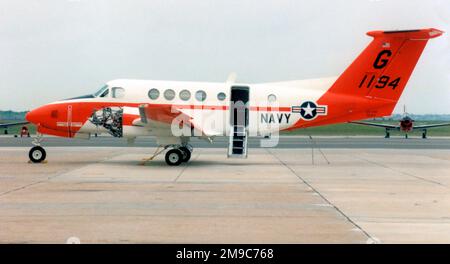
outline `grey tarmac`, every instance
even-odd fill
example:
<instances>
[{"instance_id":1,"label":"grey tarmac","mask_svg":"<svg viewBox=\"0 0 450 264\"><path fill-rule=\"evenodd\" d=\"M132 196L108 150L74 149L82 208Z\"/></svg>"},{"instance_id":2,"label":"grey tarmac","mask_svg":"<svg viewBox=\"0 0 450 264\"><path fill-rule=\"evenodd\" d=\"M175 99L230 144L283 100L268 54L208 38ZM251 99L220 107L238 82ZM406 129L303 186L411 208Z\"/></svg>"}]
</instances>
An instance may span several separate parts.
<instances>
[{"instance_id":1,"label":"grey tarmac","mask_svg":"<svg viewBox=\"0 0 450 264\"><path fill-rule=\"evenodd\" d=\"M358 136L352 137L336 136L332 137L328 136L321 136L313 137L313 141L309 137L301 136L281 136L278 143L274 148L290 148L297 149L314 147L319 148L365 148L406 149L450 149L450 137L431 137L427 139L394 137L385 140L382 136L378 137ZM43 146L80 147L80 146L101 147L157 147L155 137L140 137L136 139L135 144L129 146L126 139L116 138L108 136L101 136L97 137L93 137L89 140L81 139L71 139L55 137L44 137ZM212 144L202 139L195 138L191 140L191 144L196 148L226 148L228 143L228 137L216 137ZM11 136L0 136L0 147L31 147L32 138L15 138ZM268 140L261 138L249 138L249 148L261 148L261 140Z\"/></svg>"},{"instance_id":2,"label":"grey tarmac","mask_svg":"<svg viewBox=\"0 0 450 264\"><path fill-rule=\"evenodd\" d=\"M95 147L47 147L48 162L43 164L30 164L27 157L28 147L1 147L0 155L0 243L64 243L68 240L78 240L82 243L402 243L450 243L450 149L343 149L331 148L322 150L328 162L316 149L313 161L311 149L251 149L248 159L226 159L226 149L198 148L194 150L192 161L177 167L170 167L165 164L163 155L141 166L141 160L153 152L155 148Z\"/></svg>"}]
</instances>

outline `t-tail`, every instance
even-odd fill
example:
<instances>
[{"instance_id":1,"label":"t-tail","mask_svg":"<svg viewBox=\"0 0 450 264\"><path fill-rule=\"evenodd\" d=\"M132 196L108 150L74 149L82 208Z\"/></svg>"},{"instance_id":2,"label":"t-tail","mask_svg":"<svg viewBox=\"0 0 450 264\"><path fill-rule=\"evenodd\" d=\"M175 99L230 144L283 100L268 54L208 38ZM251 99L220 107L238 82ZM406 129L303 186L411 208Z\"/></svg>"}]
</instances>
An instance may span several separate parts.
<instances>
[{"instance_id":1,"label":"t-tail","mask_svg":"<svg viewBox=\"0 0 450 264\"><path fill-rule=\"evenodd\" d=\"M328 115L318 119L310 125L300 122L296 127L330 124L391 115L429 39L442 35L443 31L431 28L427 29L396 31L372 31L367 33L373 40L348 68L342 74L322 97L318 101L318 105L328 105Z\"/></svg>"}]
</instances>

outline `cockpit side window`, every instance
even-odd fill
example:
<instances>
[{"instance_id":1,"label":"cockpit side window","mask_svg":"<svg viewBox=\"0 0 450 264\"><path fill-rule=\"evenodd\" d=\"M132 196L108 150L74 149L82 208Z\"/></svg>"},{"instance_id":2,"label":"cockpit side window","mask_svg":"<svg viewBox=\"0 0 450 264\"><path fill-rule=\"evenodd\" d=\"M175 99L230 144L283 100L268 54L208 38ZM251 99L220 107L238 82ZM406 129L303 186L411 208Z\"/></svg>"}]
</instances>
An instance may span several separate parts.
<instances>
[{"instance_id":1,"label":"cockpit side window","mask_svg":"<svg viewBox=\"0 0 450 264\"><path fill-rule=\"evenodd\" d=\"M112 90L112 97L115 98L123 98L125 94L125 89L121 87L114 87L110 90Z\"/></svg>"}]
</instances>

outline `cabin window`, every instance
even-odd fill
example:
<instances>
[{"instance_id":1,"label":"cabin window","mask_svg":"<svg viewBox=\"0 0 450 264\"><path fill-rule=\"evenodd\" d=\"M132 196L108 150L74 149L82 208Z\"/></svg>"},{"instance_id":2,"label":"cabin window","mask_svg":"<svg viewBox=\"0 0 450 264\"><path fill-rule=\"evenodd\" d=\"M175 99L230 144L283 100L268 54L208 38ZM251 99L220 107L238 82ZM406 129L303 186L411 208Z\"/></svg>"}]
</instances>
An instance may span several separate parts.
<instances>
[{"instance_id":1,"label":"cabin window","mask_svg":"<svg viewBox=\"0 0 450 264\"><path fill-rule=\"evenodd\" d=\"M114 87L110 90L112 90L112 97L115 98L123 98L125 94L125 92L124 88L118 87Z\"/></svg>"},{"instance_id":2,"label":"cabin window","mask_svg":"<svg viewBox=\"0 0 450 264\"><path fill-rule=\"evenodd\" d=\"M222 101L225 100L226 96L226 94L222 92L219 92L217 96L218 100Z\"/></svg>"},{"instance_id":3,"label":"cabin window","mask_svg":"<svg viewBox=\"0 0 450 264\"><path fill-rule=\"evenodd\" d=\"M207 96L205 91L201 90L200 90L196 92L195 96L198 101L204 101L206 99L206 95Z\"/></svg>"},{"instance_id":4,"label":"cabin window","mask_svg":"<svg viewBox=\"0 0 450 264\"><path fill-rule=\"evenodd\" d=\"M277 99L276 95L272 94L271 93L268 97L268 102L275 102Z\"/></svg>"},{"instance_id":5,"label":"cabin window","mask_svg":"<svg viewBox=\"0 0 450 264\"><path fill-rule=\"evenodd\" d=\"M170 89L166 89L168 90L165 90L164 95L165 99L168 100L173 100L175 96L175 94L174 90Z\"/></svg>"},{"instance_id":6,"label":"cabin window","mask_svg":"<svg viewBox=\"0 0 450 264\"><path fill-rule=\"evenodd\" d=\"M182 90L179 94L180 99L183 99L181 100L186 101L190 99L191 95L190 91L186 90Z\"/></svg>"},{"instance_id":7,"label":"cabin window","mask_svg":"<svg viewBox=\"0 0 450 264\"><path fill-rule=\"evenodd\" d=\"M148 97L153 100L155 100L159 97L160 93L158 89L154 88L150 89L148 93Z\"/></svg>"}]
</instances>

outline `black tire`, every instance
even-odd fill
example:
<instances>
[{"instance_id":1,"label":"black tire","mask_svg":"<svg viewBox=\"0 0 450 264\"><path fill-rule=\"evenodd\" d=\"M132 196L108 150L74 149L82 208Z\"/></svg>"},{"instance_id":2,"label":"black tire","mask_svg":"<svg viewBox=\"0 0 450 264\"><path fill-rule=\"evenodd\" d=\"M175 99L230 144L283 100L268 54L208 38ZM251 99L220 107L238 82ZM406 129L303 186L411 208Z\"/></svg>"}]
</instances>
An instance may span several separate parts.
<instances>
[{"instance_id":1,"label":"black tire","mask_svg":"<svg viewBox=\"0 0 450 264\"><path fill-rule=\"evenodd\" d=\"M182 162L188 162L190 160L191 156L191 150L190 152L189 148L185 147L180 147L179 149L183 154Z\"/></svg>"},{"instance_id":2,"label":"black tire","mask_svg":"<svg viewBox=\"0 0 450 264\"><path fill-rule=\"evenodd\" d=\"M165 158L166 163L170 166L177 166L181 164L183 159L183 153L178 149L171 149L166 153Z\"/></svg>"},{"instance_id":3,"label":"black tire","mask_svg":"<svg viewBox=\"0 0 450 264\"><path fill-rule=\"evenodd\" d=\"M29 152L29 159L34 163L40 163L45 160L46 156L46 151L40 146L35 146L31 148Z\"/></svg>"}]
</instances>

